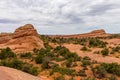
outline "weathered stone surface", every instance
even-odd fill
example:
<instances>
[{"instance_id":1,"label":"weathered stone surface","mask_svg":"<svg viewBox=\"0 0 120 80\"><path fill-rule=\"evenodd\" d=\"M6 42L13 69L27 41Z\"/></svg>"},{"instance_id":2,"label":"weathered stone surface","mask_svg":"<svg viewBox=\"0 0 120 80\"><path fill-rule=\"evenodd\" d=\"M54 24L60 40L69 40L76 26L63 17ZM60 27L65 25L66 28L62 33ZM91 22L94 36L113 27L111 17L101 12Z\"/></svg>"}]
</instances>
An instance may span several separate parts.
<instances>
[{"instance_id":1,"label":"weathered stone surface","mask_svg":"<svg viewBox=\"0 0 120 80\"><path fill-rule=\"evenodd\" d=\"M38 34L36 30L33 25L29 24L27 24L23 26L18 28L19 29L16 29L14 33L10 34L1 34L0 37L0 48L4 48L9 47L15 52L17 53L26 52L33 51L34 48L41 49L39 48L44 48L43 41L40 39Z\"/></svg>"},{"instance_id":2,"label":"weathered stone surface","mask_svg":"<svg viewBox=\"0 0 120 80\"><path fill-rule=\"evenodd\" d=\"M14 69L6 67L0 66L0 80L44 80L42 79L37 77L24 72Z\"/></svg>"},{"instance_id":3,"label":"weathered stone surface","mask_svg":"<svg viewBox=\"0 0 120 80\"><path fill-rule=\"evenodd\" d=\"M95 30L90 33L91 34L97 35L97 34L101 35L99 34L106 34L105 30L101 29L99 30Z\"/></svg>"},{"instance_id":4,"label":"weathered stone surface","mask_svg":"<svg viewBox=\"0 0 120 80\"><path fill-rule=\"evenodd\" d=\"M13 38L17 38L27 36L38 36L38 34L36 30L37 29L34 29L33 25L29 24L27 24L23 26L18 28L19 29L16 29L13 35Z\"/></svg>"}]
</instances>

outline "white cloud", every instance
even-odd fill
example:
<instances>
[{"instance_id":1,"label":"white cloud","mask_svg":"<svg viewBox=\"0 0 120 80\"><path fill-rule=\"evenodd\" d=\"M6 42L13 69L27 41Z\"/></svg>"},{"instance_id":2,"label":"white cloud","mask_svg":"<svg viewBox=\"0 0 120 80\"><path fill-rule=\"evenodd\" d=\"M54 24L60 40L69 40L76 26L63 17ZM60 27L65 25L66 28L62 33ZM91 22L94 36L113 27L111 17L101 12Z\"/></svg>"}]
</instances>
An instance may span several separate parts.
<instances>
[{"instance_id":1,"label":"white cloud","mask_svg":"<svg viewBox=\"0 0 120 80\"><path fill-rule=\"evenodd\" d=\"M35 25L39 32L43 34L62 34L81 33L89 31L93 29L100 28L106 29L109 32L119 33L120 31L120 22L119 24L120 16L120 0L35 0L0 0L0 32L3 31L12 31L16 28L27 23L31 23L31 24ZM104 26L108 26L107 28ZM117 30L116 28L117 26Z\"/></svg>"}]
</instances>

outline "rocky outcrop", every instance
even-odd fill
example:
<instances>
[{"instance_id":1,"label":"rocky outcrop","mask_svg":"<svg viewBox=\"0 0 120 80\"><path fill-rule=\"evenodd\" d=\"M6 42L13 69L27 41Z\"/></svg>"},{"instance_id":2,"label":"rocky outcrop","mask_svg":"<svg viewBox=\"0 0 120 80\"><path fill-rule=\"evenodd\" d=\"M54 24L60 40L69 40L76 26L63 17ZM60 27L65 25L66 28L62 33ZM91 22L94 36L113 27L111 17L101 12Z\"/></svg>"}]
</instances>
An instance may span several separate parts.
<instances>
[{"instance_id":1,"label":"rocky outcrop","mask_svg":"<svg viewBox=\"0 0 120 80\"><path fill-rule=\"evenodd\" d=\"M18 30L17 28L13 34L13 38L18 38L26 36L38 36L38 34L36 30L37 29L34 29L33 25L29 24L27 24L23 26L18 28Z\"/></svg>"},{"instance_id":2,"label":"rocky outcrop","mask_svg":"<svg viewBox=\"0 0 120 80\"><path fill-rule=\"evenodd\" d=\"M7 42L11 39L11 35L13 34L10 33L1 33L0 36L0 44L6 43Z\"/></svg>"},{"instance_id":3,"label":"rocky outcrop","mask_svg":"<svg viewBox=\"0 0 120 80\"><path fill-rule=\"evenodd\" d=\"M1 34L0 37L0 48L4 48L9 47L15 52L17 53L26 52L33 51L34 48L41 49L39 48L44 48L43 41L40 39L36 29L35 29L33 25L29 24L25 24L27 25L22 26L15 30L15 32L10 34Z\"/></svg>"},{"instance_id":4,"label":"rocky outcrop","mask_svg":"<svg viewBox=\"0 0 120 80\"><path fill-rule=\"evenodd\" d=\"M37 77L24 72L14 69L6 67L0 66L0 80L44 80L42 79Z\"/></svg>"},{"instance_id":5,"label":"rocky outcrop","mask_svg":"<svg viewBox=\"0 0 120 80\"><path fill-rule=\"evenodd\" d=\"M104 31L106 30L101 29L99 30L95 30L91 32L82 34L78 34L70 35L54 35L56 36L53 35L48 37L54 38L58 37L65 38L82 38L95 37L103 37L111 35L109 34L108 34Z\"/></svg>"},{"instance_id":6,"label":"rocky outcrop","mask_svg":"<svg viewBox=\"0 0 120 80\"><path fill-rule=\"evenodd\" d=\"M99 35L106 34L105 30L103 29L99 29L101 30L95 30L89 33L90 34Z\"/></svg>"}]
</instances>

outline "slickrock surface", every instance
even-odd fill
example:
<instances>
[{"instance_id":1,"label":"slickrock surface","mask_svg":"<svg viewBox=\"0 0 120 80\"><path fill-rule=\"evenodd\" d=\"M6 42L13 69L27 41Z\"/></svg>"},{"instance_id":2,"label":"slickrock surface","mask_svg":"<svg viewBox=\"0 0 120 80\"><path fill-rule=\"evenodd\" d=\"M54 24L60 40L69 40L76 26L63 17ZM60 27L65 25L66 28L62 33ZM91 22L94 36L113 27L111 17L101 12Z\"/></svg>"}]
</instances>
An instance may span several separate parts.
<instances>
[{"instance_id":1,"label":"slickrock surface","mask_svg":"<svg viewBox=\"0 0 120 80\"><path fill-rule=\"evenodd\" d=\"M0 80L44 80L42 79L41 79L37 77L24 72L14 69L6 67L0 66Z\"/></svg>"}]
</instances>

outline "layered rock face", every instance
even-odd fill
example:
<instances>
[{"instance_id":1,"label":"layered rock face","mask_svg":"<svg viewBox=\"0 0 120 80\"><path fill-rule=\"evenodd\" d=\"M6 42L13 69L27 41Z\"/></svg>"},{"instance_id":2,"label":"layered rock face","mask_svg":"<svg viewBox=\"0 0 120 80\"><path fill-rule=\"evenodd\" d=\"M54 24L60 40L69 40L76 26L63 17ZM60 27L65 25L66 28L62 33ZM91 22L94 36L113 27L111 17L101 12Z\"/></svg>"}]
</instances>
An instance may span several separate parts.
<instances>
[{"instance_id":1,"label":"layered rock face","mask_svg":"<svg viewBox=\"0 0 120 80\"><path fill-rule=\"evenodd\" d=\"M102 34L100 35L105 34L106 34L105 30L101 29L99 30L95 30L90 33L91 34L97 34L95 35L99 34L98 35Z\"/></svg>"},{"instance_id":2,"label":"layered rock face","mask_svg":"<svg viewBox=\"0 0 120 80\"><path fill-rule=\"evenodd\" d=\"M19 29L16 29L13 35L13 38L17 38L27 36L37 36L38 38L38 34L36 30L37 29L34 29L33 25L29 24L27 24L23 26L18 28Z\"/></svg>"},{"instance_id":3,"label":"layered rock face","mask_svg":"<svg viewBox=\"0 0 120 80\"><path fill-rule=\"evenodd\" d=\"M39 48L37 49L44 48L43 41L40 39L38 34L36 30L33 25L29 24L25 24L27 25L22 26L15 30L15 32L9 35L5 35L7 36L1 34L0 36L3 36L1 37L0 38L0 42L1 40L0 44L0 48L4 48L9 47L15 52L17 53L26 52L33 51L34 48Z\"/></svg>"}]
</instances>

